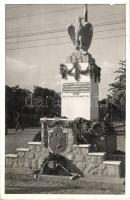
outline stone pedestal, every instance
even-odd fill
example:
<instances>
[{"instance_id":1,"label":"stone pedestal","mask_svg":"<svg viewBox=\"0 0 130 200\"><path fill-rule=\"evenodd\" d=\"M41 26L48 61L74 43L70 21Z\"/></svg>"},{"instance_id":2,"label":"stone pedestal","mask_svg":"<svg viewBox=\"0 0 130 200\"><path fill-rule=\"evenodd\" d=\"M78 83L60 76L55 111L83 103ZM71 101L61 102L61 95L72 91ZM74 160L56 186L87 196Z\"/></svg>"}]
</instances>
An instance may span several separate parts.
<instances>
[{"instance_id":1,"label":"stone pedestal","mask_svg":"<svg viewBox=\"0 0 130 200\"><path fill-rule=\"evenodd\" d=\"M64 116L71 119L76 119L74 118L80 117L84 118L88 120L94 120L98 119L99 115L98 99L99 93L99 89L98 84L99 86L100 72L100 68L95 65L95 61L90 54L84 55L80 54L80 55L75 53L74 55L69 57L66 63L62 67L62 74L61 95L61 116Z\"/></svg>"}]
</instances>

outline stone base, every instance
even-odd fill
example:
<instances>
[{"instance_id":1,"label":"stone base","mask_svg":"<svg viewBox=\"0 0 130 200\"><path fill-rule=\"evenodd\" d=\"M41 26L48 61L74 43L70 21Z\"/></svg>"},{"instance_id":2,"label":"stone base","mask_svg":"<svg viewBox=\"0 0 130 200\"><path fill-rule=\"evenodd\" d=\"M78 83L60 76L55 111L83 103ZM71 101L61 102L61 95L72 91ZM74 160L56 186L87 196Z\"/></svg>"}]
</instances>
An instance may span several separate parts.
<instances>
[{"instance_id":1,"label":"stone base","mask_svg":"<svg viewBox=\"0 0 130 200\"><path fill-rule=\"evenodd\" d=\"M115 162L106 161L106 153L104 152L94 152L96 153L89 152L90 145L73 145L73 146L66 151L67 152L60 154L62 155L66 158L68 167L70 170L76 173L87 176L88 175L109 176L116 177L120 177L121 173L121 161L113 161ZM6 157L6 167L9 168L30 168L33 170L41 167L41 165L44 160L48 155L49 151L48 148L45 148L42 143L32 142L30 143L29 144L29 148L24 150L24 148L23 147L20 151L19 149L17 154L7 154Z\"/></svg>"},{"instance_id":2,"label":"stone base","mask_svg":"<svg viewBox=\"0 0 130 200\"><path fill-rule=\"evenodd\" d=\"M101 152L91 152L91 144L83 144L78 145L74 144L74 134L70 125L71 120L67 119L62 119L58 120L50 119L41 119L42 127L42 132L41 134L42 142L28 142L28 148L20 148L16 149L18 154L6 154L6 167L9 168L11 167L16 168L29 168L33 170L41 168L41 166L45 158L48 156L49 152L58 153L66 158L67 167L71 172L76 173L87 176L88 175L109 176L116 177L120 177L122 173L123 165L119 158L117 161L116 159L110 160L108 157L107 153L112 152L116 150L116 136L109 136L102 138L97 138L92 142L98 145ZM61 142L64 138L65 142ZM55 137L53 139L53 133Z\"/></svg>"}]
</instances>

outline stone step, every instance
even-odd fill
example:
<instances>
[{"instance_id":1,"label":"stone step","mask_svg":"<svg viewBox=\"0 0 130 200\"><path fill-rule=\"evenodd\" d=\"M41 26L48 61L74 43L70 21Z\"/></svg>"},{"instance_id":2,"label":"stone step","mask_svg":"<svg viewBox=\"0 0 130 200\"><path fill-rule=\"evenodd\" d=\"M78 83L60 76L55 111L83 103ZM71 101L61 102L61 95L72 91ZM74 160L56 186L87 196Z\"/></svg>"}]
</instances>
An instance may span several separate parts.
<instances>
[{"instance_id":1,"label":"stone step","mask_svg":"<svg viewBox=\"0 0 130 200\"><path fill-rule=\"evenodd\" d=\"M121 172L122 172L121 176L124 177L125 177L125 154L108 154L107 156L107 160L114 160L121 161Z\"/></svg>"},{"instance_id":2,"label":"stone step","mask_svg":"<svg viewBox=\"0 0 130 200\"><path fill-rule=\"evenodd\" d=\"M6 154L5 157L8 158L17 158L17 154L13 154L9 153L11 154Z\"/></svg>"},{"instance_id":3,"label":"stone step","mask_svg":"<svg viewBox=\"0 0 130 200\"><path fill-rule=\"evenodd\" d=\"M90 152L88 154L89 157L93 158L93 160L99 160L99 159L103 161L106 160L106 152ZM96 158L94 159L94 158ZM92 159L91 160L92 160Z\"/></svg>"},{"instance_id":4,"label":"stone step","mask_svg":"<svg viewBox=\"0 0 130 200\"><path fill-rule=\"evenodd\" d=\"M29 148L17 148L16 151L21 152L28 152L29 150Z\"/></svg>"},{"instance_id":5,"label":"stone step","mask_svg":"<svg viewBox=\"0 0 130 200\"><path fill-rule=\"evenodd\" d=\"M5 165L7 168L10 167L17 167L16 164L16 163L18 159L17 157L19 156L17 154L13 154L9 153L11 154L6 154L5 157Z\"/></svg>"},{"instance_id":6,"label":"stone step","mask_svg":"<svg viewBox=\"0 0 130 200\"><path fill-rule=\"evenodd\" d=\"M28 145L41 145L43 143L41 142L28 142Z\"/></svg>"},{"instance_id":7,"label":"stone step","mask_svg":"<svg viewBox=\"0 0 130 200\"><path fill-rule=\"evenodd\" d=\"M91 147L91 144L81 144L77 145L73 145L74 147L87 148Z\"/></svg>"},{"instance_id":8,"label":"stone step","mask_svg":"<svg viewBox=\"0 0 130 200\"><path fill-rule=\"evenodd\" d=\"M53 133L53 129L51 129L47 131L49 132L47 133ZM67 133L67 130L63 130L63 133Z\"/></svg>"},{"instance_id":9,"label":"stone step","mask_svg":"<svg viewBox=\"0 0 130 200\"><path fill-rule=\"evenodd\" d=\"M23 159L24 159L26 154L30 151L29 148L18 148L16 149L18 157L18 158Z\"/></svg>"},{"instance_id":10,"label":"stone step","mask_svg":"<svg viewBox=\"0 0 130 200\"><path fill-rule=\"evenodd\" d=\"M106 154L106 152L89 152L88 155L95 156L105 156Z\"/></svg>"},{"instance_id":11,"label":"stone step","mask_svg":"<svg viewBox=\"0 0 130 200\"><path fill-rule=\"evenodd\" d=\"M106 170L106 175L116 177L121 177L122 171L121 165L121 161L110 160L107 160L103 161L104 166L105 164Z\"/></svg>"},{"instance_id":12,"label":"stone step","mask_svg":"<svg viewBox=\"0 0 130 200\"><path fill-rule=\"evenodd\" d=\"M105 164L112 165L120 165L121 163L121 161L108 160L102 162Z\"/></svg>"},{"instance_id":13,"label":"stone step","mask_svg":"<svg viewBox=\"0 0 130 200\"><path fill-rule=\"evenodd\" d=\"M79 149L80 149L82 153L86 155L86 153L87 155L90 150L91 144L83 144L75 145L77 144L73 145L74 151L78 148Z\"/></svg>"},{"instance_id":14,"label":"stone step","mask_svg":"<svg viewBox=\"0 0 130 200\"><path fill-rule=\"evenodd\" d=\"M34 153L35 152L36 153L41 151L42 143L43 142L28 142L29 150L33 152Z\"/></svg>"}]
</instances>

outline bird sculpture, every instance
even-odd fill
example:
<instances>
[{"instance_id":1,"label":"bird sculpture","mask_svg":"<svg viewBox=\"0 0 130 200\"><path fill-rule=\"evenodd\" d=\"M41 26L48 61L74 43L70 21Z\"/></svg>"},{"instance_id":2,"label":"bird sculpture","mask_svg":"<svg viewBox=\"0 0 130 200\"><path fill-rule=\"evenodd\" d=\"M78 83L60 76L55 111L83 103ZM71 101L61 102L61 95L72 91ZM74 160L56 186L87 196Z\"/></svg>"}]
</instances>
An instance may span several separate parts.
<instances>
[{"instance_id":1,"label":"bird sculpture","mask_svg":"<svg viewBox=\"0 0 130 200\"><path fill-rule=\"evenodd\" d=\"M83 22L83 19L85 18L79 17L78 17L76 21L76 25L74 28L74 25L69 25L68 28L68 33L70 37L72 42L74 45L77 51L78 50L82 50L86 52L87 52L91 44L92 40L93 33L93 29L92 24L87 21Z\"/></svg>"}]
</instances>

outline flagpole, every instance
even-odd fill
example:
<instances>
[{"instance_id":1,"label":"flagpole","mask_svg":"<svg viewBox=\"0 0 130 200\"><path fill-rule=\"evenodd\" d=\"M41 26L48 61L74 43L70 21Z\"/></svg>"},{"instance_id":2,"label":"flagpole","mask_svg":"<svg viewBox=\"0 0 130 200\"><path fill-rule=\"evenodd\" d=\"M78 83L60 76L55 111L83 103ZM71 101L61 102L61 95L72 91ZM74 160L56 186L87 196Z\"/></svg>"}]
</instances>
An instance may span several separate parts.
<instances>
[{"instance_id":1,"label":"flagpole","mask_svg":"<svg viewBox=\"0 0 130 200\"><path fill-rule=\"evenodd\" d=\"M88 20L88 5L86 3L84 6L84 12L85 22L89 21Z\"/></svg>"}]
</instances>

